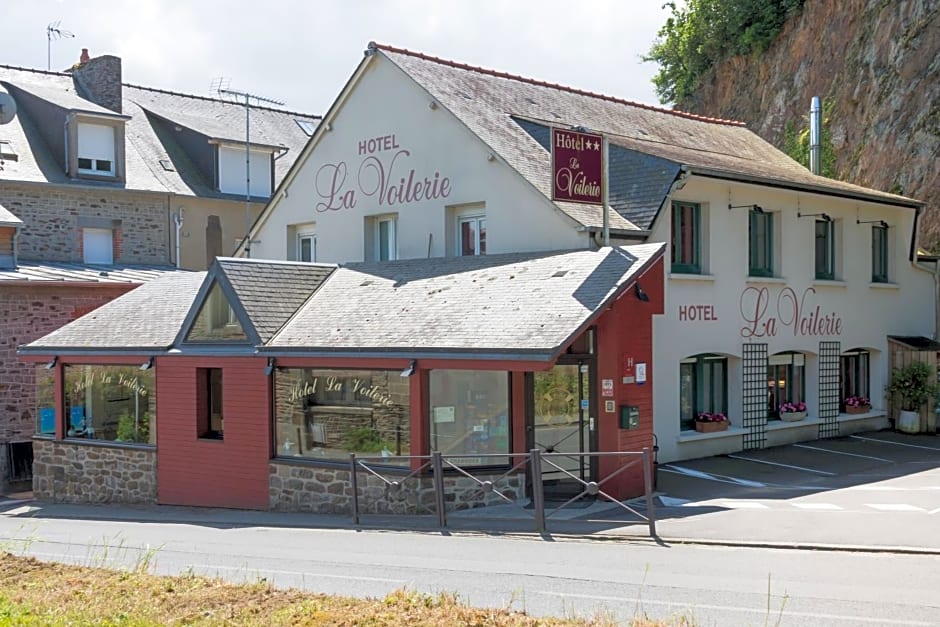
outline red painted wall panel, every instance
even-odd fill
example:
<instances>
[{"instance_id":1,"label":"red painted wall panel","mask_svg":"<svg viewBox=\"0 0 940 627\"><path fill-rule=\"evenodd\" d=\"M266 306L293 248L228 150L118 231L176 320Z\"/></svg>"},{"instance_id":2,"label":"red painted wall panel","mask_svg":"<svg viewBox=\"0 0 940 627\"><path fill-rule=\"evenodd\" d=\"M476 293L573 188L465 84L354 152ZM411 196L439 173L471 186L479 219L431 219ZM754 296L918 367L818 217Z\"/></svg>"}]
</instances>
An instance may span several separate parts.
<instances>
[{"instance_id":1,"label":"red painted wall panel","mask_svg":"<svg viewBox=\"0 0 940 627\"><path fill-rule=\"evenodd\" d=\"M157 426L157 457L158 503L165 504L256 509L269 509L268 464L272 444L270 421L271 380L263 372L267 361L263 358L239 357L199 357L165 356L156 359L158 419ZM197 437L196 393L198 368L223 368L222 394L224 429L224 440L201 439Z\"/></svg>"}]
</instances>

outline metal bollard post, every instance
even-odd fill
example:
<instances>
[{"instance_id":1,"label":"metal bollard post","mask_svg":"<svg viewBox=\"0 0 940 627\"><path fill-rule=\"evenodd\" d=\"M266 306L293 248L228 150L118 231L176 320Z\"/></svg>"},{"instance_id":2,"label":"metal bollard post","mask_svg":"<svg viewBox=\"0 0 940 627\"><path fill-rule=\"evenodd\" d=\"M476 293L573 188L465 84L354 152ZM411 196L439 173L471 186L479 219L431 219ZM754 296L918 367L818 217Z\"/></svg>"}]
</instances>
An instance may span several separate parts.
<instances>
[{"instance_id":1,"label":"metal bollard post","mask_svg":"<svg viewBox=\"0 0 940 627\"><path fill-rule=\"evenodd\" d=\"M350 453L350 479L352 495L353 525L358 525L360 520L358 496L357 463L355 453Z\"/></svg>"},{"instance_id":2,"label":"metal bollard post","mask_svg":"<svg viewBox=\"0 0 940 627\"><path fill-rule=\"evenodd\" d=\"M530 451L530 470L532 478L532 496L536 526L536 530L540 533L544 533L546 528L544 505L544 491L542 480L542 475L540 450L536 448Z\"/></svg>"},{"instance_id":3,"label":"metal bollard post","mask_svg":"<svg viewBox=\"0 0 940 627\"><path fill-rule=\"evenodd\" d=\"M434 451L432 454L432 464L434 485L439 527L443 528L447 527L444 492L444 482L442 456L440 451Z\"/></svg>"},{"instance_id":4,"label":"metal bollard post","mask_svg":"<svg viewBox=\"0 0 940 627\"><path fill-rule=\"evenodd\" d=\"M644 488L650 537L656 537L654 501L651 474L651 455L649 447L643 447Z\"/></svg>"}]
</instances>

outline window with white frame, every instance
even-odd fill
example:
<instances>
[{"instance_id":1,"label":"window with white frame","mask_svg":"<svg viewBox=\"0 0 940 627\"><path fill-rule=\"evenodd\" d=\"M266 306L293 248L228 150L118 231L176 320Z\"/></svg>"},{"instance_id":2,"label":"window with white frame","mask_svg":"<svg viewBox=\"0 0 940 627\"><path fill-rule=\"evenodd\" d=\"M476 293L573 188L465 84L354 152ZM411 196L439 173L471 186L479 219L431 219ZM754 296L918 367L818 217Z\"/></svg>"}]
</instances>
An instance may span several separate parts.
<instances>
[{"instance_id":1,"label":"window with white frame","mask_svg":"<svg viewBox=\"0 0 940 627\"><path fill-rule=\"evenodd\" d=\"M83 262L87 264L102 264L109 265L113 263L113 232L111 229L99 228L93 228L83 227L82 232Z\"/></svg>"},{"instance_id":2,"label":"window with white frame","mask_svg":"<svg viewBox=\"0 0 940 627\"><path fill-rule=\"evenodd\" d=\"M116 176L115 161L115 130L114 126L99 124L79 123L78 128L77 164L79 173L103 176Z\"/></svg>"},{"instance_id":3,"label":"window with white frame","mask_svg":"<svg viewBox=\"0 0 940 627\"><path fill-rule=\"evenodd\" d=\"M485 215L481 214L476 214L468 215L461 215L457 217L457 233L456 237L457 247L457 255L464 256L482 255L486 254L486 224Z\"/></svg>"},{"instance_id":4,"label":"window with white frame","mask_svg":"<svg viewBox=\"0 0 940 627\"><path fill-rule=\"evenodd\" d=\"M296 258L298 261L311 262L317 261L317 237L315 233L311 232L299 232L297 235L297 247Z\"/></svg>"},{"instance_id":5,"label":"window with white frame","mask_svg":"<svg viewBox=\"0 0 940 627\"><path fill-rule=\"evenodd\" d=\"M220 192L244 195L246 191L246 179L250 178L250 195L257 197L270 197L272 190L272 151L258 150L248 150L249 157L246 169L246 152L244 147L225 146L219 145L218 150L218 188Z\"/></svg>"}]
</instances>

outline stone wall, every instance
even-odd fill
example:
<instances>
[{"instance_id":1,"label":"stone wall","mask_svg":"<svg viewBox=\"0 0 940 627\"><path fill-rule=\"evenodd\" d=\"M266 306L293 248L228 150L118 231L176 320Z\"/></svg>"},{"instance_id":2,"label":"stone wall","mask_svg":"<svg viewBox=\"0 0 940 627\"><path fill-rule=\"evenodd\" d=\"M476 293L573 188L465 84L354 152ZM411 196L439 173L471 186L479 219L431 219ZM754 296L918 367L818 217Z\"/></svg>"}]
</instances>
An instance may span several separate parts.
<instances>
[{"instance_id":1,"label":"stone wall","mask_svg":"<svg viewBox=\"0 0 940 627\"><path fill-rule=\"evenodd\" d=\"M33 442L34 451L33 480L34 497L39 500L72 503L104 503L151 504L156 502L156 448L97 443L63 441L35 438Z\"/></svg>"},{"instance_id":2,"label":"stone wall","mask_svg":"<svg viewBox=\"0 0 940 627\"><path fill-rule=\"evenodd\" d=\"M4 182L0 189L0 203L24 222L18 237L18 258L22 261L35 260L69 262L82 262L80 218L120 221L121 245L114 248L114 262L118 264L154 264L171 265L169 221L166 194L135 192L119 189L103 189L79 188L75 186L34 185Z\"/></svg>"},{"instance_id":3,"label":"stone wall","mask_svg":"<svg viewBox=\"0 0 940 627\"><path fill-rule=\"evenodd\" d=\"M270 509L279 511L341 514L352 514L352 491L349 481L350 473L349 469L318 467L306 464L280 463L273 460L270 464ZM435 514L435 495L432 476L406 477L401 474L388 474L387 481L403 481L399 489L392 488L379 478L362 471L358 476L359 508L361 514ZM494 493L483 494L478 484L465 476L447 474L444 478L446 511L453 511L506 503ZM525 492L525 475L520 473L501 478L502 472L478 475L479 480L493 480L493 488L514 501L524 498Z\"/></svg>"}]
</instances>

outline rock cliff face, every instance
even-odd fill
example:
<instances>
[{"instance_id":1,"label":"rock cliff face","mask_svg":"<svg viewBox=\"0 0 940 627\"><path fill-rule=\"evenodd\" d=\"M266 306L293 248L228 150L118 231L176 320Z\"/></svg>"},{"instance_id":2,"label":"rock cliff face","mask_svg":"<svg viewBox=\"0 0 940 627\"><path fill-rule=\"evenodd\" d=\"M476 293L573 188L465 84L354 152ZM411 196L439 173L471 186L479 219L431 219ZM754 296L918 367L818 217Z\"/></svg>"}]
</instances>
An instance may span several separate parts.
<instances>
[{"instance_id":1,"label":"rock cliff face","mask_svg":"<svg viewBox=\"0 0 940 627\"><path fill-rule=\"evenodd\" d=\"M815 95L833 101L830 122L838 179L919 199L927 203L920 242L935 250L940 249L940 5L940 0L806 0L802 14L789 20L770 49L759 55L731 58L717 66L691 100L675 104L677 109L744 121L753 130L778 147L782 147L786 123L791 122L798 128L806 127L811 97Z\"/></svg>"}]
</instances>

